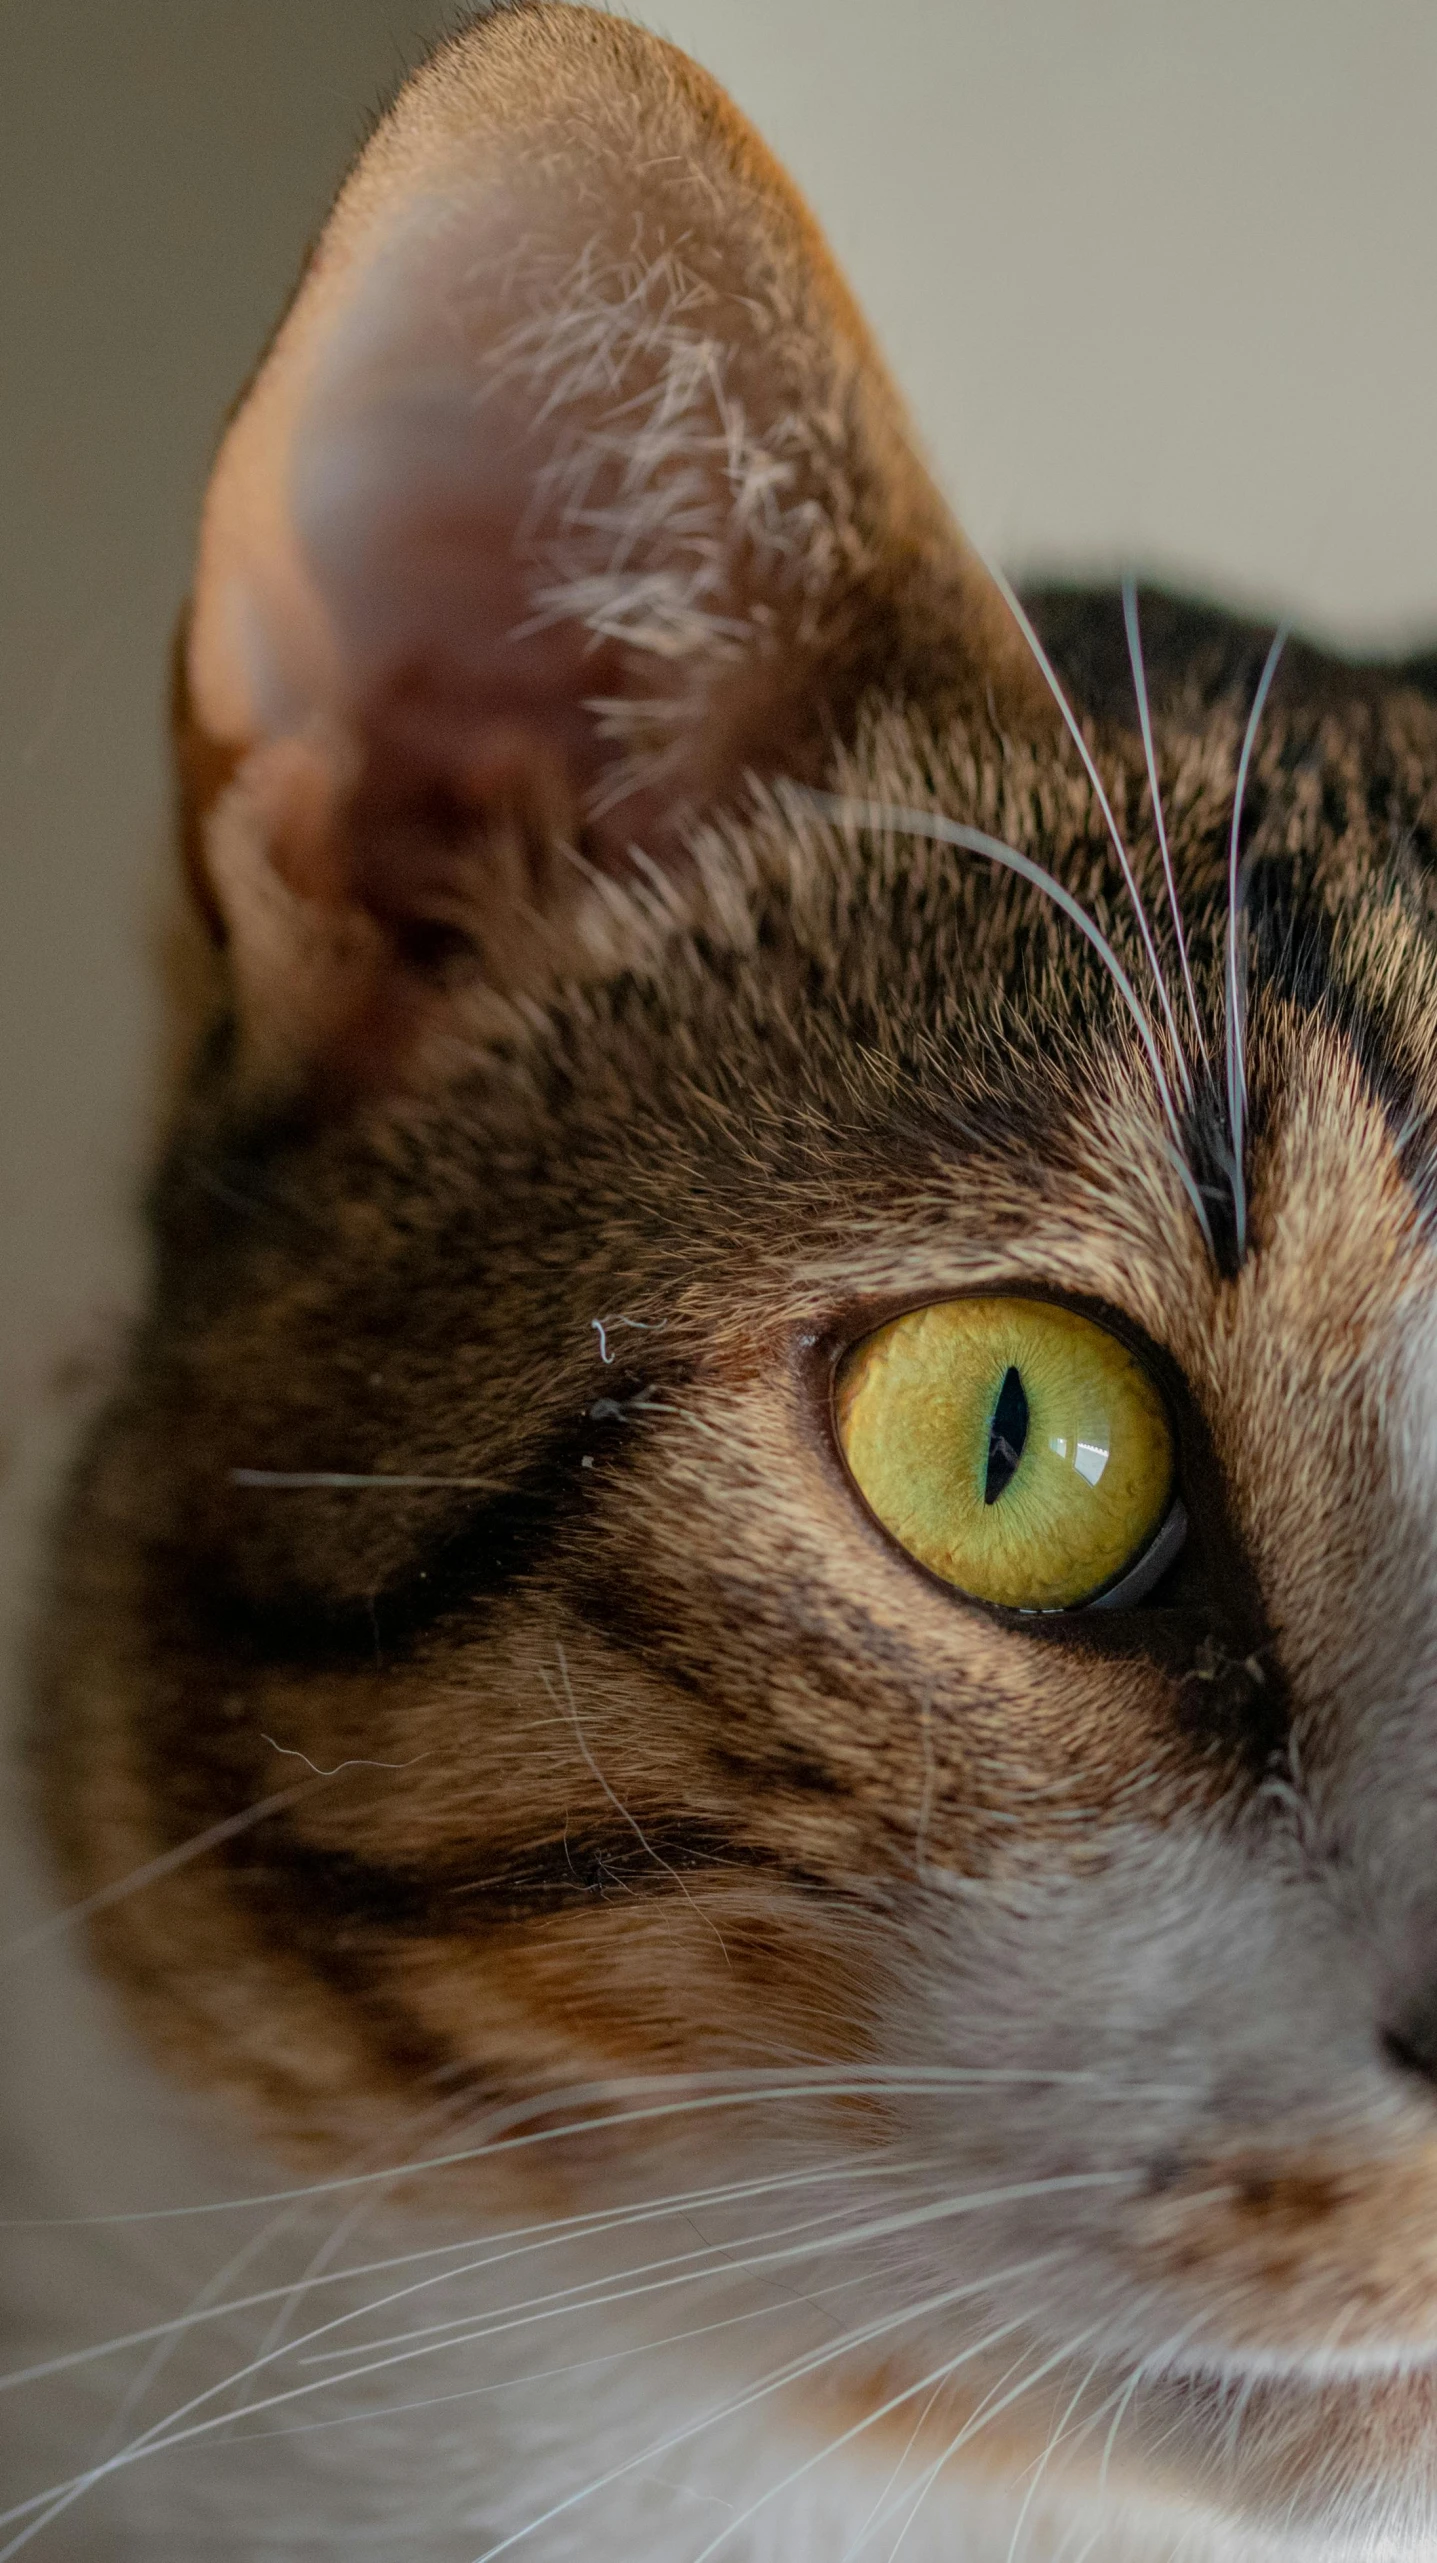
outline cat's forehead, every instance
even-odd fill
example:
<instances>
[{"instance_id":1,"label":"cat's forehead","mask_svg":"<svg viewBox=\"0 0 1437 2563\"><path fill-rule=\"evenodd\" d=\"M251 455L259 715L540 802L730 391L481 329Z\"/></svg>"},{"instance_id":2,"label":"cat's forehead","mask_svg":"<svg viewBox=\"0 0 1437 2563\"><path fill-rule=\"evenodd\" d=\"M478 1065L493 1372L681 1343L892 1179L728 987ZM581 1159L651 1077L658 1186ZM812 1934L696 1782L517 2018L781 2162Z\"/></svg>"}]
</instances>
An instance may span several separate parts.
<instances>
[{"instance_id":1,"label":"cat's forehead","mask_svg":"<svg viewBox=\"0 0 1437 2563\"><path fill-rule=\"evenodd\" d=\"M774 1301L832 1324L958 1291L1018 1286L1112 1309L1169 1354L1212 1410L1260 1404L1254 1378L1378 1374L1432 1289L1430 1134L1437 1105L1437 955L1430 902L1429 774L1437 771L1437 716L1413 694L1297 682L1279 696L1249 758L1239 830L1235 952L1231 888L1234 794L1249 705L1238 689L1179 688L1157 708L1154 756L1177 898L1169 904L1142 745L1119 728L1097 735L1098 763L1139 879L1184 1045L1186 1095L1096 793L1066 741L923 737L891 724L865 742L822 810L783 794L711 848L709 925L651 960L647 1003L621 998L583 1036L622 1074L613 1119L582 1100L580 1147L630 1154L635 1125L648 1127L652 1167L685 1168L628 1196L622 1214L636 1266L685 1275L689 1298L725 1328ZM1175 1116L1111 974L1046 893L959 845L936 844L901 821L923 807L1033 853L1099 920L1157 1037ZM1227 1125L1232 969L1238 969L1246 1148L1243 1253L1234 1254ZM1183 1008L1178 925L1192 970L1195 1020ZM636 1246L637 1205L649 1206L649 1245Z\"/></svg>"}]
</instances>

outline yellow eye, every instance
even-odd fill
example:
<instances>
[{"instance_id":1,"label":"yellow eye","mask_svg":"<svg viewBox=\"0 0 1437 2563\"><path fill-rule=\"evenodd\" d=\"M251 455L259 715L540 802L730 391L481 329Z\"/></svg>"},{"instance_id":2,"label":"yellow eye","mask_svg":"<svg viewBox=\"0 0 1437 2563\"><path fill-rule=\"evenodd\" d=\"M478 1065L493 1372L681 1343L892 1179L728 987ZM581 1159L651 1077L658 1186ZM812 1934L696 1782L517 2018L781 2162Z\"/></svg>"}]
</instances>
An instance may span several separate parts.
<instances>
[{"instance_id":1,"label":"yellow eye","mask_svg":"<svg viewBox=\"0 0 1437 2563\"><path fill-rule=\"evenodd\" d=\"M937 1303L892 1320L852 1348L839 1368L836 1423L847 1465L868 1506L896 1541L926 1568L975 1599L1027 1611L1069 1608L1102 1592L1143 1556L1168 1517L1174 1492L1174 1445L1164 1408L1148 1375L1113 1335L1064 1307L1018 1298L968 1298Z\"/></svg>"}]
</instances>

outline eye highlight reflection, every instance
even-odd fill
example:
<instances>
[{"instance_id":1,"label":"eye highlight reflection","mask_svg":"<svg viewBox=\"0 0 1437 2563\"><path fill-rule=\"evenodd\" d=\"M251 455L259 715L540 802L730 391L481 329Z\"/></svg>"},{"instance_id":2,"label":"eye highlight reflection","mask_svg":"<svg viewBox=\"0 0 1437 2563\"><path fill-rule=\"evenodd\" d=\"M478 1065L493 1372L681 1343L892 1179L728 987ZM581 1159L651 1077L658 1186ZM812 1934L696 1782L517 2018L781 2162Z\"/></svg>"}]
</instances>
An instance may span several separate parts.
<instances>
[{"instance_id":1,"label":"eye highlight reflection","mask_svg":"<svg viewBox=\"0 0 1437 2563\"><path fill-rule=\"evenodd\" d=\"M859 1492L890 1535L922 1565L972 1598L1024 1611L1069 1609L1096 1598L1135 1568L1174 1508L1175 1463L1172 1434L1161 1398L1140 1362L1107 1330L1061 1306L1025 1298L949 1299L898 1317L850 1348L836 1375L835 1414L840 1445Z\"/></svg>"}]
</instances>

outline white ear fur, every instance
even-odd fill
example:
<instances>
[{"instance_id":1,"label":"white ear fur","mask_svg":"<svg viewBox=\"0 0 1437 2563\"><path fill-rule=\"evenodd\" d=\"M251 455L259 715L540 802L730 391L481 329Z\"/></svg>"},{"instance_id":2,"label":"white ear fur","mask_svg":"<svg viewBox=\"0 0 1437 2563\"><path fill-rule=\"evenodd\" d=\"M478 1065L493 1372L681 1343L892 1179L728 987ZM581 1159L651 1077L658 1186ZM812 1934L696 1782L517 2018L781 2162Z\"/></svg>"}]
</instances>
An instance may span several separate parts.
<instances>
[{"instance_id":1,"label":"white ear fur","mask_svg":"<svg viewBox=\"0 0 1437 2563\"><path fill-rule=\"evenodd\" d=\"M738 791L754 768L816 773L865 689L920 690L941 658L1004 657L1003 618L912 452L901 410L811 221L758 142L702 73L653 37L565 0L525 0L490 14L410 85L352 177L266 364L224 443L207 499L188 652L185 754L201 865L231 941L242 1020L271 1061L348 1057L345 1074L387 1077L461 945L490 978L515 969L514 903L550 924L587 875L553 850L576 840L588 867L623 869L629 846L672 860L692 813Z\"/></svg>"}]
</instances>

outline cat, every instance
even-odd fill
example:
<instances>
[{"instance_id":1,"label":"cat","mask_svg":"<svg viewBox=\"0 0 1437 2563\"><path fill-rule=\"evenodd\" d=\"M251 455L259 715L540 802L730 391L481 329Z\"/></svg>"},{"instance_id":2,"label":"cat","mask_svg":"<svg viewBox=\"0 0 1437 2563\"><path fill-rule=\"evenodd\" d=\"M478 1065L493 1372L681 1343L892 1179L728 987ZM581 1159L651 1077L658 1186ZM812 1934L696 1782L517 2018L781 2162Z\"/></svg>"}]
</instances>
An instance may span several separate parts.
<instances>
[{"instance_id":1,"label":"cat","mask_svg":"<svg viewBox=\"0 0 1437 2563\"><path fill-rule=\"evenodd\" d=\"M54 1935L22 2110L57 2174L128 2148L120 2223L96 2184L12 2244L34 2306L81 2308L86 2346L31 2359L25 2409L69 2451L24 2481L0 2554L645 2563L1152 2563L1426 2555L1437 2538L1437 1745L1433 1098L1437 1098L1437 685L1431 665L1364 669L1161 595L1012 597L953 526L862 321L794 189L705 73L651 34L562 0L510 0L481 14L413 79L369 142L221 449L205 507L175 710L190 937L175 983L190 1042L153 1188L150 1303L66 1497L37 1660L33 1744L49 1840L90 1951L183 2104L131 2058Z\"/></svg>"}]
</instances>

